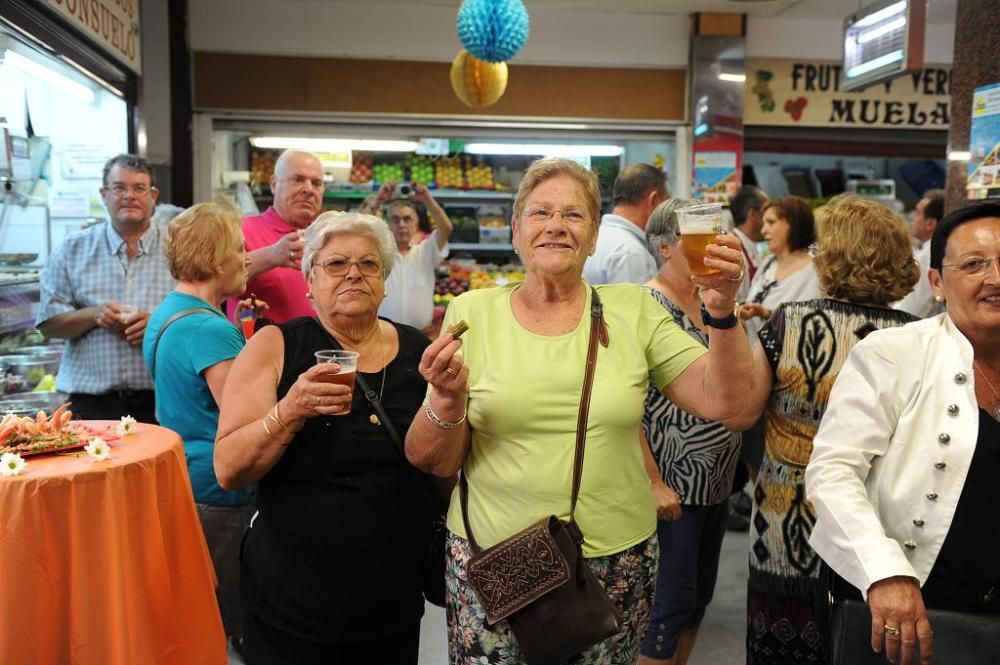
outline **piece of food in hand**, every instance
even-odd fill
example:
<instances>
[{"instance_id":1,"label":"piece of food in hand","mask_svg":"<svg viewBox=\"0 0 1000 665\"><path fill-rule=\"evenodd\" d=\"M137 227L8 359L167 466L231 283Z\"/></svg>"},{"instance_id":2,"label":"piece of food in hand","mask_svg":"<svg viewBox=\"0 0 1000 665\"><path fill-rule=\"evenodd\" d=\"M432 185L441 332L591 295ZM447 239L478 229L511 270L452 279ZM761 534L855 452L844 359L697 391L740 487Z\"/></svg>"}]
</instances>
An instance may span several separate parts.
<instances>
[{"instance_id":1,"label":"piece of food in hand","mask_svg":"<svg viewBox=\"0 0 1000 665\"><path fill-rule=\"evenodd\" d=\"M468 323L464 320L460 320L459 322L453 325L448 327L448 332L456 339L460 338L469 328Z\"/></svg>"}]
</instances>

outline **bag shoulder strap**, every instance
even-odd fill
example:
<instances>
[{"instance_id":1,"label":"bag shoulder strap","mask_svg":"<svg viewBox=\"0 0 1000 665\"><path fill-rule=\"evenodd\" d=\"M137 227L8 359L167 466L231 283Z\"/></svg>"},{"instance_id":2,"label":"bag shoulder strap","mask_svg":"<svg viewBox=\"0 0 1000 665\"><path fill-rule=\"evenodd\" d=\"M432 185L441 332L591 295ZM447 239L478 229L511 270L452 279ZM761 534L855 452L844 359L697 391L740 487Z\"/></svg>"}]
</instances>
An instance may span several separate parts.
<instances>
[{"instance_id":1,"label":"bag shoulder strap","mask_svg":"<svg viewBox=\"0 0 1000 665\"><path fill-rule=\"evenodd\" d=\"M577 423L569 522L572 527L571 531L580 545L583 539L582 534L575 524L575 510L581 484L589 409L597 357L597 344L607 347L609 343L608 331L603 316L603 306L596 290L591 286L591 323L586 364ZM460 479L460 494L463 522L467 537L474 553L478 553L481 549L476 541L472 531L468 516L468 482L463 469Z\"/></svg>"},{"instance_id":2,"label":"bag shoulder strap","mask_svg":"<svg viewBox=\"0 0 1000 665\"><path fill-rule=\"evenodd\" d=\"M439 511L439 501L434 498L434 494L424 474L410 464L405 455L405 448L403 439L388 414L378 395L369 385L358 370L355 379L355 384L361 391L375 412L387 436L398 453L404 465L413 475L433 515ZM317 325L324 334L333 349L343 349L342 345L327 331L318 318L313 318Z\"/></svg>"},{"instance_id":3,"label":"bag shoulder strap","mask_svg":"<svg viewBox=\"0 0 1000 665\"><path fill-rule=\"evenodd\" d=\"M177 312L168 318L160 328L154 340L153 349L151 356L151 364L149 370L150 377L155 381L155 376L156 356L158 345L163 334L168 327L179 319L204 311L217 316L215 311L206 307L197 307L183 310Z\"/></svg>"}]
</instances>

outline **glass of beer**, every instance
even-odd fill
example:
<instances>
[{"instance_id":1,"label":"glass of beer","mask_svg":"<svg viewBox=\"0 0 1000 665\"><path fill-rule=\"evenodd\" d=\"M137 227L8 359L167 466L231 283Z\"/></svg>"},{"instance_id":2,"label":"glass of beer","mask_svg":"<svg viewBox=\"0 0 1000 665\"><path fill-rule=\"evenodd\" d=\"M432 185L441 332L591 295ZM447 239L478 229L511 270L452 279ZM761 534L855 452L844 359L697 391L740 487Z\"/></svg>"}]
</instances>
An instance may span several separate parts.
<instances>
[{"instance_id":1,"label":"glass of beer","mask_svg":"<svg viewBox=\"0 0 1000 665\"><path fill-rule=\"evenodd\" d=\"M339 370L331 370L323 373L319 381L336 384L347 385L351 389L352 399L356 376L359 354L358 352L341 349L320 350L314 353L317 364L335 364L339 366ZM351 403L349 402L344 410L334 415L345 415L351 412Z\"/></svg>"},{"instance_id":2,"label":"glass of beer","mask_svg":"<svg viewBox=\"0 0 1000 665\"><path fill-rule=\"evenodd\" d=\"M676 212L681 237L680 242L683 247L683 253L688 263L691 273L701 276L718 274L719 270L705 266L706 247L716 242L716 236L722 233L722 214L721 203L706 203L679 209Z\"/></svg>"}]
</instances>

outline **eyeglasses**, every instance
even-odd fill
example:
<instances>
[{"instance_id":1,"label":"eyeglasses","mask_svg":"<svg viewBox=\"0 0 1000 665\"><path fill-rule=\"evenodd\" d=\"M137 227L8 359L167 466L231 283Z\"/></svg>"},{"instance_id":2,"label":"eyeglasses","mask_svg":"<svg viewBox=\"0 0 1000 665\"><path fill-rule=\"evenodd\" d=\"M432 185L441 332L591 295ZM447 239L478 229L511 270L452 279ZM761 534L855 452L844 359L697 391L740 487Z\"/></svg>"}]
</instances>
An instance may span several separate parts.
<instances>
[{"instance_id":1,"label":"eyeglasses","mask_svg":"<svg viewBox=\"0 0 1000 665\"><path fill-rule=\"evenodd\" d=\"M147 185L141 184L130 186L120 184L116 184L106 188L117 198L121 198L130 193L139 198L144 198L157 189Z\"/></svg>"},{"instance_id":2,"label":"eyeglasses","mask_svg":"<svg viewBox=\"0 0 1000 665\"><path fill-rule=\"evenodd\" d=\"M991 258L971 258L959 263L951 264L942 264L942 267L955 269L969 276L981 276L986 274L991 264L996 263L1000 269L1000 256L996 256Z\"/></svg>"},{"instance_id":3,"label":"eyeglasses","mask_svg":"<svg viewBox=\"0 0 1000 665\"><path fill-rule=\"evenodd\" d=\"M370 258L364 258L355 261L340 257L335 257L317 265L317 267L322 268L327 275L331 277L337 277L346 275L349 272L352 265L356 265L362 275L369 276L376 276L381 274L382 268L381 264L377 260Z\"/></svg>"},{"instance_id":4,"label":"eyeglasses","mask_svg":"<svg viewBox=\"0 0 1000 665\"><path fill-rule=\"evenodd\" d=\"M562 219L569 224L580 224L588 222L589 218L584 212L574 209L557 210L544 207L533 207L525 210L522 214L522 216L533 222L544 223L552 219L557 213L561 215Z\"/></svg>"}]
</instances>

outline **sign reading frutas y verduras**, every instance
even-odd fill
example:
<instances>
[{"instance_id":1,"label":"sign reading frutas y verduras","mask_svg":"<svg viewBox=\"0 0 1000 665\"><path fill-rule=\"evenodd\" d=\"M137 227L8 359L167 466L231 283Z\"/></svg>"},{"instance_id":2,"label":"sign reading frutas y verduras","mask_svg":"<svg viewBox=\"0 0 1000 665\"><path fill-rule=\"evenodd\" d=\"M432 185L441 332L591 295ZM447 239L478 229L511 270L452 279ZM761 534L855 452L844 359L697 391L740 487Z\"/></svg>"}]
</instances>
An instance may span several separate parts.
<instances>
[{"instance_id":1,"label":"sign reading frutas y verduras","mask_svg":"<svg viewBox=\"0 0 1000 665\"><path fill-rule=\"evenodd\" d=\"M116 59L137 73L141 74L141 57L139 0L46 0L47 4L69 20L72 25L98 43Z\"/></svg>"},{"instance_id":2,"label":"sign reading frutas y verduras","mask_svg":"<svg viewBox=\"0 0 1000 665\"><path fill-rule=\"evenodd\" d=\"M836 62L765 59L750 59L747 63L747 88L744 105L744 125L760 125L902 129L947 129L949 124L951 67L946 65L931 65L857 92L840 91L841 64Z\"/></svg>"}]
</instances>

